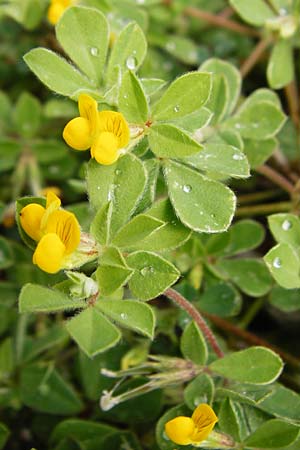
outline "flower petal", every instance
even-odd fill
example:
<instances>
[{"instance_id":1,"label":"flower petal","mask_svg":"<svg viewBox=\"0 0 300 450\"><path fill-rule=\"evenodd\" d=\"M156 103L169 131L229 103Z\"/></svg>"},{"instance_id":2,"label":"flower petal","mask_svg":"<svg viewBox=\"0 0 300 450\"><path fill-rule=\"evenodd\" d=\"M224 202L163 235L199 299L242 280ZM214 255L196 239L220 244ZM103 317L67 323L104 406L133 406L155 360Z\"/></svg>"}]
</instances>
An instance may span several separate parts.
<instances>
[{"instance_id":1,"label":"flower petal","mask_svg":"<svg viewBox=\"0 0 300 450\"><path fill-rule=\"evenodd\" d=\"M123 115L120 113L113 111L99 111L99 129L102 133L102 131L107 131L112 133L119 139L118 148L126 147L129 141L130 133L129 127Z\"/></svg>"},{"instance_id":2,"label":"flower petal","mask_svg":"<svg viewBox=\"0 0 300 450\"><path fill-rule=\"evenodd\" d=\"M89 149L91 145L92 141L92 130L90 122L87 118L80 117L76 117L67 123L63 131L63 138L68 145L74 149L80 151Z\"/></svg>"},{"instance_id":3,"label":"flower petal","mask_svg":"<svg viewBox=\"0 0 300 450\"><path fill-rule=\"evenodd\" d=\"M192 442L190 437L194 434L195 426L194 422L191 418L183 416L179 416L169 421L165 425L165 431L170 440L177 444L182 445L188 445Z\"/></svg>"},{"instance_id":4,"label":"flower petal","mask_svg":"<svg viewBox=\"0 0 300 450\"><path fill-rule=\"evenodd\" d=\"M65 247L65 254L67 255L75 251L79 244L80 240L80 228L77 220L74 214L64 210L57 210L52 213L49 217L46 226L46 233L55 233L59 238Z\"/></svg>"},{"instance_id":5,"label":"flower petal","mask_svg":"<svg viewBox=\"0 0 300 450\"><path fill-rule=\"evenodd\" d=\"M105 165L110 165L114 163L119 157L118 146L119 142L117 137L111 132L101 132L98 137L93 144L91 148L91 155L95 158L98 163Z\"/></svg>"},{"instance_id":6,"label":"flower petal","mask_svg":"<svg viewBox=\"0 0 300 450\"><path fill-rule=\"evenodd\" d=\"M96 101L90 96L86 94L80 94L78 101L78 105L81 118L85 118L88 122L90 127L90 134L92 139L95 137L98 132L99 126L98 106Z\"/></svg>"},{"instance_id":7,"label":"flower petal","mask_svg":"<svg viewBox=\"0 0 300 450\"><path fill-rule=\"evenodd\" d=\"M209 435L218 419L212 408L207 404L200 404L195 410L192 416L192 420L194 421L195 425L195 430L191 440L194 442L199 442L205 439Z\"/></svg>"},{"instance_id":8,"label":"flower petal","mask_svg":"<svg viewBox=\"0 0 300 450\"><path fill-rule=\"evenodd\" d=\"M34 241L39 241L42 235L41 230L41 222L46 210L42 205L35 203L31 203L26 206L21 210L20 215L20 222L23 229L29 237L30 236Z\"/></svg>"},{"instance_id":9,"label":"flower petal","mask_svg":"<svg viewBox=\"0 0 300 450\"><path fill-rule=\"evenodd\" d=\"M57 234L53 233L48 233L42 237L38 244L33 256L33 263L37 265L41 269L46 272L51 273L55 273L60 270L65 253L65 246Z\"/></svg>"}]
</instances>

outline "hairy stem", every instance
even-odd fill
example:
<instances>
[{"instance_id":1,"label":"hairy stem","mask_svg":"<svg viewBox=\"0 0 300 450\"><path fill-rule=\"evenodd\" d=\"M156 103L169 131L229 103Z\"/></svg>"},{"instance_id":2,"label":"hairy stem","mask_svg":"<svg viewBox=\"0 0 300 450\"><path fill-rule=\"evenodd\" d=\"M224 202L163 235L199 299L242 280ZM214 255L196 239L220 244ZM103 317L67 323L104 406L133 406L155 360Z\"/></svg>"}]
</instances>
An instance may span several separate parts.
<instances>
[{"instance_id":1,"label":"hairy stem","mask_svg":"<svg viewBox=\"0 0 300 450\"><path fill-rule=\"evenodd\" d=\"M294 187L292 183L274 169L269 166L265 165L261 165L261 166L256 168L255 171L263 175L277 185L287 192L292 196L294 193Z\"/></svg>"},{"instance_id":2,"label":"hairy stem","mask_svg":"<svg viewBox=\"0 0 300 450\"><path fill-rule=\"evenodd\" d=\"M169 288L164 293L165 296L170 299L177 304L180 308L184 309L191 318L195 321L199 328L201 330L217 356L221 357L225 356L219 345L213 333L206 323L204 319L198 310L186 299L179 293L173 289Z\"/></svg>"},{"instance_id":3,"label":"hairy stem","mask_svg":"<svg viewBox=\"0 0 300 450\"><path fill-rule=\"evenodd\" d=\"M227 18L222 15L216 15L206 11L201 10L197 8L191 6L184 9L184 14L191 17L206 21L206 22L217 27L225 28L231 31L241 34L254 37L260 37L260 33L256 30L250 27L246 26Z\"/></svg>"}]
</instances>

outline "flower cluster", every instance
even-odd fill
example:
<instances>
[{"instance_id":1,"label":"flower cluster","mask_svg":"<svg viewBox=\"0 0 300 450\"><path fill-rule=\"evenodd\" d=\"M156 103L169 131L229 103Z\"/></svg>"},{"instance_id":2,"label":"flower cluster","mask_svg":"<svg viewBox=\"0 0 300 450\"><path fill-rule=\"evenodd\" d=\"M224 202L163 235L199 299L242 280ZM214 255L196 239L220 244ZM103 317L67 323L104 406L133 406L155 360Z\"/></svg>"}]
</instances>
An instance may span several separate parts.
<instances>
[{"instance_id":1,"label":"flower cluster","mask_svg":"<svg viewBox=\"0 0 300 450\"><path fill-rule=\"evenodd\" d=\"M66 9L70 6L74 5L78 2L75 0L51 0L50 5L48 9L47 15L49 22L53 25L55 25L58 21L65 10Z\"/></svg>"},{"instance_id":2,"label":"flower cluster","mask_svg":"<svg viewBox=\"0 0 300 450\"><path fill-rule=\"evenodd\" d=\"M123 148L126 147L129 141L130 134L128 125L122 114L114 111L98 111L97 106L97 102L87 94L80 94L78 103L80 116L75 118L68 122L63 131L63 137L67 144L74 149L79 151L90 149L92 157L99 163L105 165L113 164L119 157Z\"/></svg>"},{"instance_id":3,"label":"flower cluster","mask_svg":"<svg viewBox=\"0 0 300 450\"><path fill-rule=\"evenodd\" d=\"M20 216L20 224L28 236L38 243L33 256L33 263L37 265L42 270L49 273L55 273L64 267L65 262L69 256L77 249L80 241L80 228L77 219L73 213L60 209L61 201L55 194L50 191L47 195L46 208L39 204L35 203L31 203L21 209Z\"/></svg>"},{"instance_id":4,"label":"flower cluster","mask_svg":"<svg viewBox=\"0 0 300 450\"><path fill-rule=\"evenodd\" d=\"M179 416L169 421L165 425L165 431L168 438L177 444L182 445L192 445L197 446L208 437L212 430L218 419L213 410L208 404L200 404L193 413L191 418L184 416Z\"/></svg>"}]
</instances>

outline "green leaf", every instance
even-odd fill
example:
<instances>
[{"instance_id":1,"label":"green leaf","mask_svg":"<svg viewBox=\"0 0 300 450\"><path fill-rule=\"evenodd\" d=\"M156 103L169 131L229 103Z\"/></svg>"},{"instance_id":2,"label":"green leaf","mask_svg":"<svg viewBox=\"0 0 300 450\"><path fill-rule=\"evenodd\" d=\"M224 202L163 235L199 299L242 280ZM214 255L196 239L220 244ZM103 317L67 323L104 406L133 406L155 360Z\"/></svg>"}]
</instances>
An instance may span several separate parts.
<instances>
[{"instance_id":1,"label":"green leaf","mask_svg":"<svg viewBox=\"0 0 300 450\"><path fill-rule=\"evenodd\" d=\"M270 58L268 62L267 72L267 76L268 82L271 88L275 89L279 89L285 86L291 82L294 78L294 65L293 48L290 42L284 39L279 39L275 44L272 50Z\"/></svg>"},{"instance_id":2,"label":"green leaf","mask_svg":"<svg viewBox=\"0 0 300 450\"><path fill-rule=\"evenodd\" d=\"M118 160L115 164L108 166L101 165L93 160L89 161L87 174L88 190L90 202L95 209L98 210L110 201L112 205L111 221L110 225L111 237L126 223L133 213L144 190L146 183L146 172L142 162L132 154L126 154Z\"/></svg>"},{"instance_id":3,"label":"green leaf","mask_svg":"<svg viewBox=\"0 0 300 450\"><path fill-rule=\"evenodd\" d=\"M265 230L263 226L259 223L253 220L249 219L244 219L246 220L241 220L233 224L229 231L230 242L229 243L224 250L223 255L230 256L236 255L254 249L260 245L263 241L265 237Z\"/></svg>"},{"instance_id":4,"label":"green leaf","mask_svg":"<svg viewBox=\"0 0 300 450\"><path fill-rule=\"evenodd\" d=\"M5 269L13 265L14 261L13 252L9 243L5 238L0 236L0 270Z\"/></svg>"},{"instance_id":5,"label":"green leaf","mask_svg":"<svg viewBox=\"0 0 300 450\"><path fill-rule=\"evenodd\" d=\"M200 129L206 127L210 122L212 118L213 114L208 108L203 107L183 117L174 119L170 122L179 128L189 132L190 133L196 132Z\"/></svg>"},{"instance_id":6,"label":"green leaf","mask_svg":"<svg viewBox=\"0 0 300 450\"><path fill-rule=\"evenodd\" d=\"M293 424L284 421L279 419L272 419L262 424L254 433L253 433L247 438L245 442L246 446L251 448L255 448L259 447L260 449L281 448L285 446L289 446L291 444L297 439L299 432L299 427Z\"/></svg>"},{"instance_id":7,"label":"green leaf","mask_svg":"<svg viewBox=\"0 0 300 450\"><path fill-rule=\"evenodd\" d=\"M120 112L123 113L127 121L134 124L144 124L147 120L149 113L147 100L140 81L132 71L128 71L123 75L121 85L119 91L119 98L118 103Z\"/></svg>"},{"instance_id":8,"label":"green leaf","mask_svg":"<svg viewBox=\"0 0 300 450\"><path fill-rule=\"evenodd\" d=\"M190 360L196 364L203 365L205 364L207 360L208 352L205 340L201 331L197 325L193 320L186 327L181 337L180 344L181 351L185 359Z\"/></svg>"},{"instance_id":9,"label":"green leaf","mask_svg":"<svg viewBox=\"0 0 300 450\"><path fill-rule=\"evenodd\" d=\"M7 441L10 434L10 432L8 428L2 423L0 423L0 449L3 449Z\"/></svg>"},{"instance_id":10,"label":"green leaf","mask_svg":"<svg viewBox=\"0 0 300 450\"><path fill-rule=\"evenodd\" d=\"M152 158L144 161L144 167L147 173L147 180L146 185L141 198L140 199L137 207L134 214L142 213L147 208L151 206L154 201L156 192L157 181L159 176L160 162L156 158ZM144 139L147 141L147 138Z\"/></svg>"},{"instance_id":11,"label":"green leaf","mask_svg":"<svg viewBox=\"0 0 300 450\"><path fill-rule=\"evenodd\" d=\"M214 373L236 381L252 384L268 384L274 381L280 374L283 368L283 363L279 356L269 349L262 347L252 347L245 350L233 353L215 361L208 366Z\"/></svg>"},{"instance_id":12,"label":"green leaf","mask_svg":"<svg viewBox=\"0 0 300 450\"><path fill-rule=\"evenodd\" d=\"M230 279L234 283L245 293L250 296L259 297L264 295L270 291L272 284L272 279L267 269L262 260L253 258L244 258L242 259L222 260L217 264L217 268L224 272Z\"/></svg>"},{"instance_id":13,"label":"green leaf","mask_svg":"<svg viewBox=\"0 0 300 450\"><path fill-rule=\"evenodd\" d=\"M19 309L20 313L37 312L51 312L75 309L81 308L85 307L85 302L80 300L71 299L68 296L57 290L47 288L43 286L27 283L22 289L19 298Z\"/></svg>"},{"instance_id":14,"label":"green leaf","mask_svg":"<svg viewBox=\"0 0 300 450\"><path fill-rule=\"evenodd\" d=\"M27 406L34 410L49 414L60 415L73 415L77 414L81 411L83 406L80 400L70 384L67 383L54 368L52 365L46 366L38 364L33 364L22 369L21 376L20 390L22 402Z\"/></svg>"},{"instance_id":15,"label":"green leaf","mask_svg":"<svg viewBox=\"0 0 300 450\"><path fill-rule=\"evenodd\" d=\"M24 57L25 62L36 76L51 90L57 93L65 96L74 97L79 90L88 90L93 88L93 84L82 74L64 59L52 51L42 48L36 48L29 51Z\"/></svg>"},{"instance_id":16,"label":"green leaf","mask_svg":"<svg viewBox=\"0 0 300 450\"><path fill-rule=\"evenodd\" d=\"M206 142L202 151L195 155L189 156L186 160L187 163L200 170L215 172L237 178L246 178L250 176L250 169L247 158L243 152L234 146L223 144Z\"/></svg>"},{"instance_id":17,"label":"green leaf","mask_svg":"<svg viewBox=\"0 0 300 450\"><path fill-rule=\"evenodd\" d=\"M37 132L40 126L41 120L41 106L39 101L33 96L27 92L23 92L18 99L14 111L14 120L17 132L23 137L30 138L34 136Z\"/></svg>"},{"instance_id":18,"label":"green leaf","mask_svg":"<svg viewBox=\"0 0 300 450\"><path fill-rule=\"evenodd\" d=\"M145 94L150 97L159 91L166 83L166 81L158 78L141 78L140 80L142 84Z\"/></svg>"},{"instance_id":19,"label":"green leaf","mask_svg":"<svg viewBox=\"0 0 300 450\"><path fill-rule=\"evenodd\" d=\"M241 308L242 304L242 300L240 295L238 291L229 283L224 282L220 282L211 286L206 289L197 302L195 303L199 308L202 311L217 315L220 317L228 317L233 316L238 314Z\"/></svg>"},{"instance_id":20,"label":"green leaf","mask_svg":"<svg viewBox=\"0 0 300 450\"><path fill-rule=\"evenodd\" d=\"M102 424L102 423L79 419L73 418L72 419L68 419L61 422L55 427L51 435L51 443L56 443L60 442L63 438L69 437L78 441L82 443L87 442L94 438L98 438L99 442L107 436L116 433L116 429L108 425Z\"/></svg>"},{"instance_id":21,"label":"green leaf","mask_svg":"<svg viewBox=\"0 0 300 450\"><path fill-rule=\"evenodd\" d=\"M146 55L147 47L147 42L144 33L137 23L131 22L122 30L114 44L108 63L107 75L107 81L110 86L116 83L118 79L118 65L122 72L127 69L136 71L142 63Z\"/></svg>"},{"instance_id":22,"label":"green leaf","mask_svg":"<svg viewBox=\"0 0 300 450\"><path fill-rule=\"evenodd\" d=\"M0 173L3 172L7 171L14 168L16 163L16 161L22 149L21 144L12 140L4 139L0 139Z\"/></svg>"},{"instance_id":23,"label":"green leaf","mask_svg":"<svg viewBox=\"0 0 300 450\"><path fill-rule=\"evenodd\" d=\"M125 267L119 266L105 265L101 264L98 268L96 272L96 277L99 287L101 294L105 296L110 295L119 289L123 285L127 284L133 273L133 270Z\"/></svg>"},{"instance_id":24,"label":"green leaf","mask_svg":"<svg viewBox=\"0 0 300 450\"><path fill-rule=\"evenodd\" d=\"M110 226L112 210L112 202L107 202L97 213L94 218L91 224L90 229L90 234L94 237L98 244L102 245L106 245L109 241L110 237Z\"/></svg>"},{"instance_id":25,"label":"green leaf","mask_svg":"<svg viewBox=\"0 0 300 450\"><path fill-rule=\"evenodd\" d=\"M300 262L298 254L295 250L290 244L286 243L280 243L274 247L264 256L264 260L270 271L272 275L279 285L287 289L294 289L300 287Z\"/></svg>"},{"instance_id":26,"label":"green leaf","mask_svg":"<svg viewBox=\"0 0 300 450\"><path fill-rule=\"evenodd\" d=\"M209 73L201 72L190 72L176 79L168 88L155 105L152 112L154 120L162 121L175 119L189 114L205 105L209 97L211 88L211 76Z\"/></svg>"},{"instance_id":27,"label":"green leaf","mask_svg":"<svg viewBox=\"0 0 300 450\"><path fill-rule=\"evenodd\" d=\"M173 34L174 35L165 35L163 41L163 49L180 61L188 65L197 65L199 57L199 53L197 45L190 39L186 37Z\"/></svg>"},{"instance_id":28,"label":"green leaf","mask_svg":"<svg viewBox=\"0 0 300 450\"><path fill-rule=\"evenodd\" d=\"M263 140L268 139L276 135L284 124L286 117L282 111L271 102L267 101L260 101L258 102L250 102L241 110L236 114L234 118L229 120L228 123L232 124L240 133L242 137L257 140Z\"/></svg>"},{"instance_id":29,"label":"green leaf","mask_svg":"<svg viewBox=\"0 0 300 450\"><path fill-rule=\"evenodd\" d=\"M250 164L251 168L255 168L265 163L273 153L278 145L278 141L274 138L270 138L265 140L259 140L244 139L244 151Z\"/></svg>"},{"instance_id":30,"label":"green leaf","mask_svg":"<svg viewBox=\"0 0 300 450\"><path fill-rule=\"evenodd\" d=\"M300 247L300 222L299 217L293 214L286 214L283 213L279 214L274 214L268 217L268 221L269 227L274 237L278 243L287 243L294 247Z\"/></svg>"},{"instance_id":31,"label":"green leaf","mask_svg":"<svg viewBox=\"0 0 300 450\"><path fill-rule=\"evenodd\" d=\"M115 321L120 325L135 331L144 335L151 339L154 337L155 319L154 313L151 307L145 303L134 300L129 300L104 300L97 303L97 308L101 310L106 315L111 319Z\"/></svg>"},{"instance_id":32,"label":"green leaf","mask_svg":"<svg viewBox=\"0 0 300 450\"><path fill-rule=\"evenodd\" d=\"M241 420L238 409L237 410L236 405L229 397L221 403L221 407L218 414L219 422L222 432L226 433L232 437L237 441L240 441L241 438L240 433Z\"/></svg>"},{"instance_id":33,"label":"green leaf","mask_svg":"<svg viewBox=\"0 0 300 450\"><path fill-rule=\"evenodd\" d=\"M214 394L215 389L213 381L211 377L205 373L202 373L192 380L186 387L184 391L184 399L189 408L192 410L200 404L205 403L211 404Z\"/></svg>"},{"instance_id":34,"label":"green leaf","mask_svg":"<svg viewBox=\"0 0 300 450\"><path fill-rule=\"evenodd\" d=\"M227 83L228 95L226 115L228 115L232 112L235 107L240 94L241 86L241 75L239 71L235 66L228 62L217 58L212 58L207 60L201 65L200 69L203 70L224 76Z\"/></svg>"},{"instance_id":35,"label":"green leaf","mask_svg":"<svg viewBox=\"0 0 300 450\"><path fill-rule=\"evenodd\" d=\"M113 239L112 244L118 247L122 248L128 248L135 245L140 241L146 238L154 232L154 231L159 229L165 225L163 221L145 214L141 214L136 216L119 230Z\"/></svg>"},{"instance_id":36,"label":"green leaf","mask_svg":"<svg viewBox=\"0 0 300 450\"><path fill-rule=\"evenodd\" d=\"M116 345L121 337L120 331L99 311L93 307L89 307L79 314L66 322L66 329L79 346L89 357L93 357Z\"/></svg>"},{"instance_id":37,"label":"green leaf","mask_svg":"<svg viewBox=\"0 0 300 450\"><path fill-rule=\"evenodd\" d=\"M252 25L256 26L260 26L264 25L267 20L276 17L272 10L264 0L251 0L251 4L247 1L243 0L229 0L231 5L244 20Z\"/></svg>"},{"instance_id":38,"label":"green leaf","mask_svg":"<svg viewBox=\"0 0 300 450\"><path fill-rule=\"evenodd\" d=\"M154 203L151 208L146 211L146 214L165 222L164 226L159 228L141 242L138 244L143 250L158 251L173 249L181 245L190 237L191 231L187 228L178 220L168 199L163 199Z\"/></svg>"},{"instance_id":39,"label":"green leaf","mask_svg":"<svg viewBox=\"0 0 300 450\"><path fill-rule=\"evenodd\" d=\"M285 289L277 285L273 287L270 293L269 300L270 304L284 312L291 312L300 310L299 293L299 289Z\"/></svg>"},{"instance_id":40,"label":"green leaf","mask_svg":"<svg viewBox=\"0 0 300 450\"><path fill-rule=\"evenodd\" d=\"M218 73L214 73L212 79L213 82L211 94L209 100L206 104L206 106L209 110L213 112L213 117L211 123L214 124L221 122L225 114L226 114L227 106L229 99L229 90L227 81L224 75Z\"/></svg>"},{"instance_id":41,"label":"green leaf","mask_svg":"<svg viewBox=\"0 0 300 450\"><path fill-rule=\"evenodd\" d=\"M128 267L124 258L120 250L115 247L106 247L102 252L100 258L100 264L103 265L119 266L127 268Z\"/></svg>"},{"instance_id":42,"label":"green leaf","mask_svg":"<svg viewBox=\"0 0 300 450\"><path fill-rule=\"evenodd\" d=\"M199 173L178 163L169 161L165 163L165 173L170 199L176 213L182 222L190 228L196 231L211 233L225 231L229 226L233 216L235 208L235 197L232 191L219 182L208 179Z\"/></svg>"},{"instance_id":43,"label":"green leaf","mask_svg":"<svg viewBox=\"0 0 300 450\"><path fill-rule=\"evenodd\" d=\"M182 158L199 152L204 147L193 139L186 133L182 130L171 124L155 124L150 127L150 132L148 137L151 150L159 157L164 158Z\"/></svg>"},{"instance_id":44,"label":"green leaf","mask_svg":"<svg viewBox=\"0 0 300 450\"><path fill-rule=\"evenodd\" d=\"M266 398L262 399L259 403L259 407L264 411L277 417L285 418L286 420L299 421L300 413L300 398L299 394L293 391L278 383L274 384L272 391Z\"/></svg>"},{"instance_id":45,"label":"green leaf","mask_svg":"<svg viewBox=\"0 0 300 450\"><path fill-rule=\"evenodd\" d=\"M12 372L14 367L15 362L14 361L15 358L14 353L14 348L12 338L8 337L8 338L2 340L0 346L0 380L5 382L6 383L8 379L12 376Z\"/></svg>"},{"instance_id":46,"label":"green leaf","mask_svg":"<svg viewBox=\"0 0 300 450\"><path fill-rule=\"evenodd\" d=\"M136 297L142 300L149 300L156 297L164 292L168 288L175 283L179 276L178 270L169 262L163 258L151 252L137 251L137 252L130 254L127 258L128 265L135 270L133 275L129 282L129 288Z\"/></svg>"},{"instance_id":47,"label":"green leaf","mask_svg":"<svg viewBox=\"0 0 300 450\"><path fill-rule=\"evenodd\" d=\"M256 104L257 102L266 101L273 103L276 107L281 108L281 101L277 93L276 94L273 90L266 88L260 88L258 89L257 89L253 92L247 97L239 108L239 112L243 110L247 106L249 106L249 104Z\"/></svg>"},{"instance_id":48,"label":"green leaf","mask_svg":"<svg viewBox=\"0 0 300 450\"><path fill-rule=\"evenodd\" d=\"M102 77L102 73L105 62L108 47L109 35L108 24L104 15L98 10L87 8L80 6L74 6L66 10L59 21L56 27L56 36L59 42L65 51L83 73L87 75L91 82L99 86Z\"/></svg>"}]
</instances>

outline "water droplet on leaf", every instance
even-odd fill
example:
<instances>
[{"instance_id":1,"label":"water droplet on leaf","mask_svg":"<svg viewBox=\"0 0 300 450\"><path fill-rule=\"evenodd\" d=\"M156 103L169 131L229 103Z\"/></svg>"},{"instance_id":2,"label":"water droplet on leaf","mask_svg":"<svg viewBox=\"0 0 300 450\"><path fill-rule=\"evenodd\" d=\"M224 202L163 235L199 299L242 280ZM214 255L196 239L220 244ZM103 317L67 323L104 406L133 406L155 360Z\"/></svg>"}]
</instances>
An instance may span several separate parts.
<instances>
[{"instance_id":1,"label":"water droplet on leaf","mask_svg":"<svg viewBox=\"0 0 300 450\"><path fill-rule=\"evenodd\" d=\"M292 223L288 220L284 220L284 222L282 224L282 229L285 231L287 231L292 228Z\"/></svg>"},{"instance_id":2,"label":"water droplet on leaf","mask_svg":"<svg viewBox=\"0 0 300 450\"><path fill-rule=\"evenodd\" d=\"M233 157L234 160L243 160L244 158L244 156L239 154L234 154Z\"/></svg>"},{"instance_id":3,"label":"water droplet on leaf","mask_svg":"<svg viewBox=\"0 0 300 450\"><path fill-rule=\"evenodd\" d=\"M96 47L91 47L90 50L91 55L94 56L98 56L99 52L98 48Z\"/></svg>"},{"instance_id":4,"label":"water droplet on leaf","mask_svg":"<svg viewBox=\"0 0 300 450\"><path fill-rule=\"evenodd\" d=\"M174 111L175 113L179 112L179 108L180 110L179 105L175 105L177 106L174 106Z\"/></svg>"},{"instance_id":5,"label":"water droplet on leaf","mask_svg":"<svg viewBox=\"0 0 300 450\"><path fill-rule=\"evenodd\" d=\"M129 56L126 61L126 65L128 69L133 70L137 67L137 59L133 56Z\"/></svg>"},{"instance_id":6,"label":"water droplet on leaf","mask_svg":"<svg viewBox=\"0 0 300 450\"><path fill-rule=\"evenodd\" d=\"M273 267L275 268L279 268L281 267L282 263L279 257L276 257L273 262Z\"/></svg>"},{"instance_id":7,"label":"water droplet on leaf","mask_svg":"<svg viewBox=\"0 0 300 450\"><path fill-rule=\"evenodd\" d=\"M189 185L183 185L183 188L182 188L185 193L190 193L192 191L192 187Z\"/></svg>"}]
</instances>

